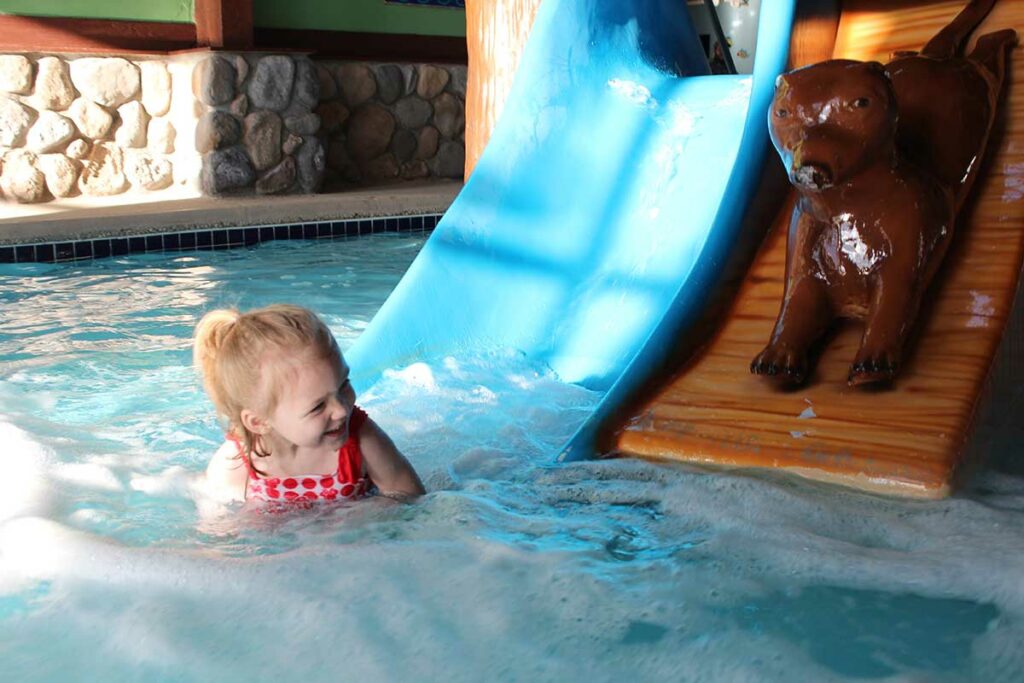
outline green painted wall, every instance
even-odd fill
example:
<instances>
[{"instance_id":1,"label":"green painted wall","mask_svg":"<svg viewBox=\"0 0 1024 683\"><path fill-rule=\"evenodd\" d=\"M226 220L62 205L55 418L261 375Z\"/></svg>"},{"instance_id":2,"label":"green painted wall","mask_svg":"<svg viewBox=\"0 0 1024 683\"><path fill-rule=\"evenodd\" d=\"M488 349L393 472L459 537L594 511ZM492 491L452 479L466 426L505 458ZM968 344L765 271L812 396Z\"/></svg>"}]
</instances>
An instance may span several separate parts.
<instances>
[{"instance_id":1,"label":"green painted wall","mask_svg":"<svg viewBox=\"0 0 1024 683\"><path fill-rule=\"evenodd\" d=\"M465 37L465 13L460 10L444 8L414 7L387 4L382 0L253 0L255 26L271 28L318 29L376 33L410 34ZM143 0L139 1L115 0L0 0L0 14L36 16L176 22L193 22L194 0Z\"/></svg>"},{"instance_id":2,"label":"green painted wall","mask_svg":"<svg viewBox=\"0 0 1024 683\"><path fill-rule=\"evenodd\" d=\"M194 0L144 0L131 2L124 0L0 0L0 14L10 14L14 15L146 21L178 22L189 23L193 22Z\"/></svg>"},{"instance_id":3,"label":"green painted wall","mask_svg":"<svg viewBox=\"0 0 1024 683\"><path fill-rule=\"evenodd\" d=\"M257 27L272 28L334 30L360 32L449 36L465 37L466 33L465 11L446 8L414 7L387 4L382 0L254 0L254 22Z\"/></svg>"}]
</instances>

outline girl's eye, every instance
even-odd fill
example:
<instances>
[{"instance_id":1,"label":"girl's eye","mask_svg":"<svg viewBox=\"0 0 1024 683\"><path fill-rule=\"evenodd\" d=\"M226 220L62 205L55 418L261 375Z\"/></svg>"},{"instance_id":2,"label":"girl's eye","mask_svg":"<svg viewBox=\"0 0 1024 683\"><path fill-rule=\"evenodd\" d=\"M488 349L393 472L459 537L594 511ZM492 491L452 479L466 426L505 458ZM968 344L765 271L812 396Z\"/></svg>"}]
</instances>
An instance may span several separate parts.
<instances>
[{"instance_id":1,"label":"girl's eye","mask_svg":"<svg viewBox=\"0 0 1024 683\"><path fill-rule=\"evenodd\" d=\"M325 405L326 405L325 402L319 402L314 408L311 412L316 413L317 413L324 409Z\"/></svg>"},{"instance_id":2,"label":"girl's eye","mask_svg":"<svg viewBox=\"0 0 1024 683\"><path fill-rule=\"evenodd\" d=\"M870 102L869 98L865 97L861 97L854 100L853 105L856 108L865 108L869 106Z\"/></svg>"}]
</instances>

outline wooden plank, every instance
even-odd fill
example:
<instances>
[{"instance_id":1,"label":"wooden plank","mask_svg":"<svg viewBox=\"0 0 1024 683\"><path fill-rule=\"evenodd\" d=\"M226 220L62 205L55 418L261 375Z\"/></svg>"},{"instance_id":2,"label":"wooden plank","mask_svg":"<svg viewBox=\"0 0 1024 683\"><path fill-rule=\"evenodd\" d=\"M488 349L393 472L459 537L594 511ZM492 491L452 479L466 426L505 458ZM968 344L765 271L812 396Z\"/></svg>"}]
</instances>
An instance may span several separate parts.
<instances>
[{"instance_id":1,"label":"wooden plank","mask_svg":"<svg viewBox=\"0 0 1024 683\"><path fill-rule=\"evenodd\" d=\"M467 64L466 40L462 37L400 34L366 33L329 30L287 29L255 27L255 46L259 51L298 51L307 52L318 58L328 58L393 62L415 62Z\"/></svg>"},{"instance_id":2,"label":"wooden plank","mask_svg":"<svg viewBox=\"0 0 1024 683\"><path fill-rule=\"evenodd\" d=\"M955 240L920 320L918 337L901 375L891 389L849 388L845 380L863 328L857 324L844 324L829 341L808 384L786 392L749 373L749 362L769 339L782 296L785 261L785 237L792 197L778 214L728 314L707 346L677 377L634 412L608 445L628 455L719 466L780 468L802 476L878 492L919 497L948 495L984 381L1009 315L1024 253L1024 91L1019 82L1024 72L1024 50L1013 50L1000 116L973 196L959 218ZM918 49L964 6L963 0L933 2L845 0L835 46L835 57L886 62L893 51ZM974 35L1011 26L1024 34L1024 3L1002 0Z\"/></svg>"},{"instance_id":3,"label":"wooden plank","mask_svg":"<svg viewBox=\"0 0 1024 683\"><path fill-rule=\"evenodd\" d=\"M0 15L0 52L30 52L92 53L101 52L132 53L162 53L195 48L196 32L194 24L163 22L129 21Z\"/></svg>"}]
</instances>

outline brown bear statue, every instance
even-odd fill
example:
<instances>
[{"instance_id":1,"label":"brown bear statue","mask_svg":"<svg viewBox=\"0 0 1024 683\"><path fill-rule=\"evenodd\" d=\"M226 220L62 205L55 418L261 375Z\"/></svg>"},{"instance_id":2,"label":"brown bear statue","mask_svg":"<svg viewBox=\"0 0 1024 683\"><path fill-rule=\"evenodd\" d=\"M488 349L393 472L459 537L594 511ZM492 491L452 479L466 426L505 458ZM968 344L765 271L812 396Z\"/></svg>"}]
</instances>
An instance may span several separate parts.
<instances>
[{"instance_id":1,"label":"brown bear statue","mask_svg":"<svg viewBox=\"0 0 1024 683\"><path fill-rule=\"evenodd\" d=\"M1004 30L982 36L971 54L962 56L964 42L993 6L995 0L974 0L918 53L903 53L887 64L836 59L798 69L778 77L769 119L771 137L798 195L788 235L785 288L780 312L768 345L751 363L751 371L790 384L801 384L809 374L811 350L837 316L864 319L864 334L848 375L850 385L890 381L897 375L920 304L949 246L957 214L977 174L992 125L1005 70L1007 48L1017 42L1014 30Z\"/></svg>"}]
</instances>

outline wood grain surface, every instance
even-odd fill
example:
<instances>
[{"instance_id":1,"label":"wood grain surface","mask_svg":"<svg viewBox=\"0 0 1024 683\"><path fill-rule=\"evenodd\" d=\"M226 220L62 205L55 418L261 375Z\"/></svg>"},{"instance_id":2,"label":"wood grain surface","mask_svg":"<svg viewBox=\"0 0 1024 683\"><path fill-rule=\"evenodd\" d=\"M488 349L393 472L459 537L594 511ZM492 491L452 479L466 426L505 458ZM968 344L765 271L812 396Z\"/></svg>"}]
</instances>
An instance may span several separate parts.
<instances>
[{"instance_id":1,"label":"wood grain surface","mask_svg":"<svg viewBox=\"0 0 1024 683\"><path fill-rule=\"evenodd\" d=\"M541 0L466 0L468 67L466 106L465 155L465 178L469 178L489 139L495 123L503 108Z\"/></svg>"},{"instance_id":2,"label":"wood grain surface","mask_svg":"<svg viewBox=\"0 0 1024 683\"><path fill-rule=\"evenodd\" d=\"M942 497L950 491L980 393L1011 310L1024 250L1024 49L1017 47L1009 60L1000 113L973 196L959 216L954 243L927 298L909 358L895 385L886 389L851 388L845 381L863 329L859 323L844 323L827 344L807 385L787 392L749 373L749 362L768 341L782 299L787 228L793 198L780 210L729 311L703 350L616 430L608 449L643 457L730 467L781 468L800 475L877 492L916 497ZM845 0L835 42L834 57L887 62L894 51L919 49L963 8L964 0L932 2L901 0ZM1010 26L1024 36L1024 1L1002 0L973 36Z\"/></svg>"}]
</instances>

